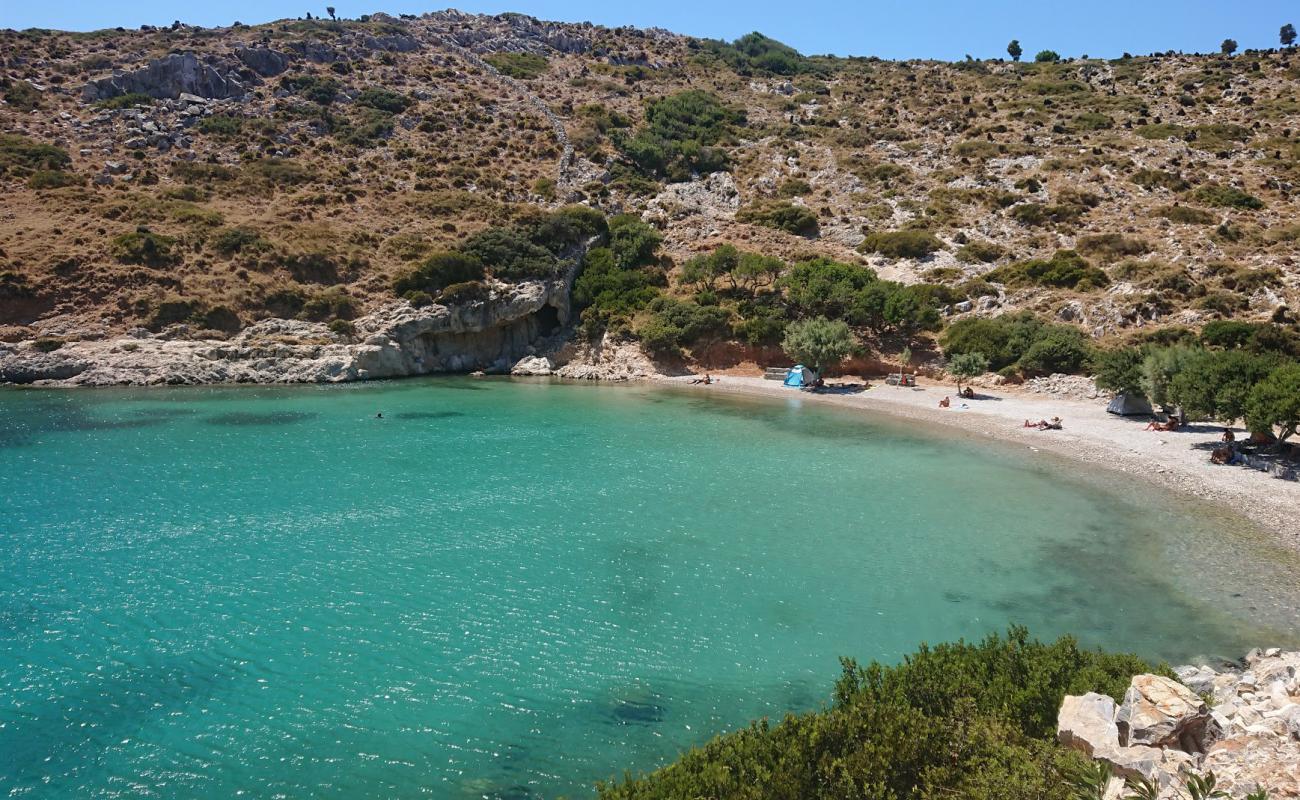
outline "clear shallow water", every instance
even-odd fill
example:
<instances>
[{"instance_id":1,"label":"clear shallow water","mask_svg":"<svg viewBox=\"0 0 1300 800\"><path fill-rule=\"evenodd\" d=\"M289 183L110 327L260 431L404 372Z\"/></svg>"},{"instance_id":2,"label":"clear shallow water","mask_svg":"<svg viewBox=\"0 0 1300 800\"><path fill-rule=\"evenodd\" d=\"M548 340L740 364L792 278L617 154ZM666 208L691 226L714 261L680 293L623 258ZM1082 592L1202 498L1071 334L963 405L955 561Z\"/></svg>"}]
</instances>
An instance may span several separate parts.
<instances>
[{"instance_id":1,"label":"clear shallow water","mask_svg":"<svg viewBox=\"0 0 1300 800\"><path fill-rule=\"evenodd\" d=\"M1296 560L1206 509L1163 500L1140 485L1092 476L1011 447L920 437L899 425L821 408L651 389L456 379L329 387L0 392L0 792L19 797L301 798L586 797L594 780L667 761L681 748L756 717L812 708L826 699L841 655L896 660L919 642L978 636L1018 621L1043 638L1073 631L1086 642L1175 660L1297 640Z\"/></svg>"}]
</instances>

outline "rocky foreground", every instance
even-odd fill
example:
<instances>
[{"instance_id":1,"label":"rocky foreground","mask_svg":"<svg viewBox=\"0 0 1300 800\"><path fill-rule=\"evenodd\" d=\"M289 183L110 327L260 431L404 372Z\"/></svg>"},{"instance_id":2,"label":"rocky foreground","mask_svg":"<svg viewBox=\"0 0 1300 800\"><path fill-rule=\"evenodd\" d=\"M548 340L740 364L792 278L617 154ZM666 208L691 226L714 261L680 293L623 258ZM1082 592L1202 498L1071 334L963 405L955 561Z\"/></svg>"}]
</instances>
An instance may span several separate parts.
<instances>
[{"instance_id":1,"label":"rocky foreground","mask_svg":"<svg viewBox=\"0 0 1300 800\"><path fill-rule=\"evenodd\" d=\"M1236 799L1264 789L1270 798L1300 798L1300 652L1252 651L1241 666L1217 671L1208 667L1182 667L1176 670L1181 682L1153 674L1135 675L1120 705L1107 696L1094 693L1066 697L1057 716L1059 741L1113 767L1113 774L1106 798L1121 797L1126 779L1147 780L1159 788L1159 798L1181 798L1188 775L1214 773L1218 788Z\"/></svg>"}]
</instances>

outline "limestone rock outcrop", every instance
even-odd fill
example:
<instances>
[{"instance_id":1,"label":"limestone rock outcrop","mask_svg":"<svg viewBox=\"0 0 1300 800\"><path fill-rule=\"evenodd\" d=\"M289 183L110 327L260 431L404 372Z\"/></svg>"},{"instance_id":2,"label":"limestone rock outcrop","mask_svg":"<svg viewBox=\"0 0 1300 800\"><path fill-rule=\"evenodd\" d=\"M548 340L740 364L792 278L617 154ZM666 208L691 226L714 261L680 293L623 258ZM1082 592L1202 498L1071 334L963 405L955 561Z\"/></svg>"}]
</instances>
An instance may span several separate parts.
<instances>
[{"instance_id":1,"label":"limestone rock outcrop","mask_svg":"<svg viewBox=\"0 0 1300 800\"><path fill-rule=\"evenodd\" d=\"M1119 778L1142 777L1157 783L1162 800L1183 800L1182 788L1189 774L1215 773L1218 788L1238 799L1263 788L1272 800L1295 800L1300 794L1300 652L1285 653L1274 649L1251 652L1240 667L1216 670L1204 665L1178 668L1180 682L1158 675L1135 675L1118 708L1109 697L1093 694L1065 697L1058 716L1058 738L1061 743L1111 765L1117 777L1110 796L1118 796ZM1200 695L1210 695L1213 702L1208 704Z\"/></svg>"},{"instance_id":2,"label":"limestone rock outcrop","mask_svg":"<svg viewBox=\"0 0 1300 800\"><path fill-rule=\"evenodd\" d=\"M1207 706L1203 700L1183 684L1162 676L1148 674L1135 676L1115 717L1121 744L1179 748L1186 752L1201 752L1204 748L1204 739L1212 720Z\"/></svg>"},{"instance_id":3,"label":"limestone rock outcrop","mask_svg":"<svg viewBox=\"0 0 1300 800\"><path fill-rule=\"evenodd\" d=\"M237 68L223 59L213 57L202 59L192 53L175 53L151 61L143 68L90 81L81 91L84 102L94 102L128 94L137 93L160 99L176 99L183 93L209 99L223 99L244 96L250 87Z\"/></svg>"},{"instance_id":4,"label":"limestone rock outcrop","mask_svg":"<svg viewBox=\"0 0 1300 800\"><path fill-rule=\"evenodd\" d=\"M228 340L192 340L165 332L157 337L141 331L122 338L71 342L47 352L34 341L0 345L0 382L73 385L338 382L445 372L487 371L505 373L522 357L536 355L536 347L552 347L549 340L569 322L572 271L558 279L496 286L488 299L450 306L435 304L419 309L402 300L354 321L355 335L337 334L321 323L270 318L250 326Z\"/></svg>"}]
</instances>

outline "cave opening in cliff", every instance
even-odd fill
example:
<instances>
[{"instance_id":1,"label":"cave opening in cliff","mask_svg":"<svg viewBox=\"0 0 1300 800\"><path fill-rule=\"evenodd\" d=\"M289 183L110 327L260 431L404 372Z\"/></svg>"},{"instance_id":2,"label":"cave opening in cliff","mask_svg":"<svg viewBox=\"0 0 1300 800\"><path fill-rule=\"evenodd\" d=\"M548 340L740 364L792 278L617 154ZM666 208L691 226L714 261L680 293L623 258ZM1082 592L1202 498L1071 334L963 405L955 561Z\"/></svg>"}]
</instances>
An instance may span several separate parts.
<instances>
[{"instance_id":1,"label":"cave opening in cliff","mask_svg":"<svg viewBox=\"0 0 1300 800\"><path fill-rule=\"evenodd\" d=\"M535 317L539 337L549 337L558 331L561 326L558 308L549 304L544 306L535 313Z\"/></svg>"}]
</instances>

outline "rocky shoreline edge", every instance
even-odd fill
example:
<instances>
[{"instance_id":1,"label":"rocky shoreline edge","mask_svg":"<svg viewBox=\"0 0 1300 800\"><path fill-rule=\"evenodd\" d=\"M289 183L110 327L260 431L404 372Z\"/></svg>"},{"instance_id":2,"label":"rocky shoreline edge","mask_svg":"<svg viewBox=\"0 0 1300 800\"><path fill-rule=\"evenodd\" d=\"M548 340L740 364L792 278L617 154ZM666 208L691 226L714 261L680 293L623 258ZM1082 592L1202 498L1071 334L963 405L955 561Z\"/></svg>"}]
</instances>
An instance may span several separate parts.
<instances>
[{"instance_id":1,"label":"rocky shoreline edge","mask_svg":"<svg viewBox=\"0 0 1300 800\"><path fill-rule=\"evenodd\" d=\"M1057 717L1058 741L1109 767L1110 775L1104 797L1108 800L1125 796L1127 783L1142 783L1158 790L1158 798L1180 799L1190 777L1214 775L1215 788L1234 798L1244 798L1262 789L1270 800L1300 797L1300 652L1253 649L1242 662L1216 669L1206 666L1185 666L1175 669L1178 680L1155 674L1135 675L1119 705L1110 696L1094 693L1065 697Z\"/></svg>"},{"instance_id":2,"label":"rocky shoreline edge","mask_svg":"<svg viewBox=\"0 0 1300 800\"><path fill-rule=\"evenodd\" d=\"M623 380L656 376L659 372L635 344L606 337L592 343L575 336L571 296L582 253L577 254L559 277L511 284L488 281L485 295L454 303L417 307L402 299L343 325L275 318L259 321L227 339L213 339L184 325L174 325L156 333L140 327L116 338L79 330L61 331L56 320L43 323L44 336L19 342L0 342L0 383L60 387L235 384L332 383L447 373L550 375L575 379Z\"/></svg>"}]
</instances>

